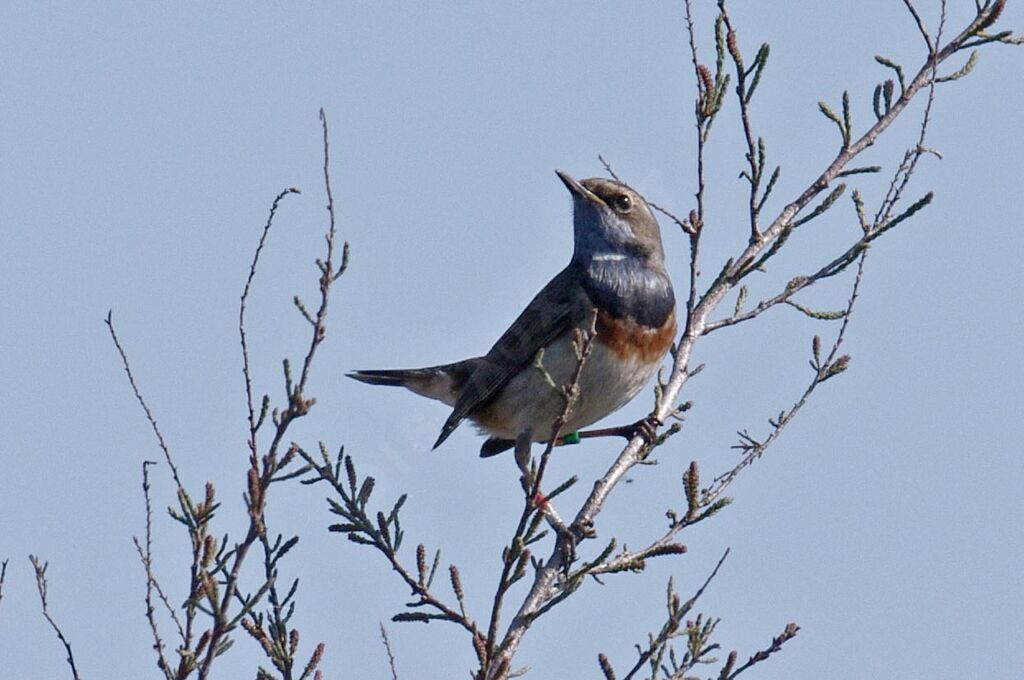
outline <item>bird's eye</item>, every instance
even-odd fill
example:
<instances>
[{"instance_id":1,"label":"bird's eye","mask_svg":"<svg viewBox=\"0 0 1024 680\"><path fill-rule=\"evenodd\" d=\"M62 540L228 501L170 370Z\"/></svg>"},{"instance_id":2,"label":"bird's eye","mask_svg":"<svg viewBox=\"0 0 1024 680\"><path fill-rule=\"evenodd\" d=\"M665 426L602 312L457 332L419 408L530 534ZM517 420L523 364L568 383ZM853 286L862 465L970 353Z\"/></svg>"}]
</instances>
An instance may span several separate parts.
<instances>
[{"instance_id":1,"label":"bird's eye","mask_svg":"<svg viewBox=\"0 0 1024 680\"><path fill-rule=\"evenodd\" d=\"M620 194L613 199L613 206L615 210L621 213L626 213L630 212L633 206L633 202L629 196L624 194Z\"/></svg>"}]
</instances>

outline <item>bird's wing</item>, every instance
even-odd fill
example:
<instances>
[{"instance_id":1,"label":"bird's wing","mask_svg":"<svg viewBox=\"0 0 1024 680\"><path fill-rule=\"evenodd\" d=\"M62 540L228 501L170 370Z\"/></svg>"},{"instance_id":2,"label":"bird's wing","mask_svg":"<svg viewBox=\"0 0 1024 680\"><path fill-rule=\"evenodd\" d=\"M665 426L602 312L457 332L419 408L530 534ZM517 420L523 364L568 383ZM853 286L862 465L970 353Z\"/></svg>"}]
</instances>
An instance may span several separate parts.
<instances>
[{"instance_id":1,"label":"bird's wing","mask_svg":"<svg viewBox=\"0 0 1024 680\"><path fill-rule=\"evenodd\" d=\"M494 345L468 378L450 416L445 423L434 447L438 446L445 440L464 418L493 398L522 368L532 362L537 351L584 321L593 308L580 283L580 274L574 265L570 264L544 287Z\"/></svg>"}]
</instances>

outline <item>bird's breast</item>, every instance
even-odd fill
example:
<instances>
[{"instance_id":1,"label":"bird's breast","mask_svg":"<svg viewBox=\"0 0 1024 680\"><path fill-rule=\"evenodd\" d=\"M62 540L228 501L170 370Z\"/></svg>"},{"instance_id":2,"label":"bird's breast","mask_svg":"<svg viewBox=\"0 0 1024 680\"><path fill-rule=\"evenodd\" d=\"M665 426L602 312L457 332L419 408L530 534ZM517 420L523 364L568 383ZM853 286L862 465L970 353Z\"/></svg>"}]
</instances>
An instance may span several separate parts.
<instances>
[{"instance_id":1,"label":"bird's breast","mask_svg":"<svg viewBox=\"0 0 1024 680\"><path fill-rule=\"evenodd\" d=\"M661 325L655 327L644 325L631 318L620 318L605 310L598 309L596 323L596 336L595 341L606 347L615 356L625 360L632 360L643 364L658 363L672 345L676 331L676 316L673 308Z\"/></svg>"}]
</instances>

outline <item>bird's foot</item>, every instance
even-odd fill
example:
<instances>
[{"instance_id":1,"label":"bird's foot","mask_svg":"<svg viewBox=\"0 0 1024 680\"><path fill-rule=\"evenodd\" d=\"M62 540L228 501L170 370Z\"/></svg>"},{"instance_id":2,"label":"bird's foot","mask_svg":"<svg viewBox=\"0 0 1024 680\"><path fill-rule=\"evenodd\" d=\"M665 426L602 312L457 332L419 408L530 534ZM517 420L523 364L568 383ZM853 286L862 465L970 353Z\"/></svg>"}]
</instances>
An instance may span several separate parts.
<instances>
[{"instance_id":1,"label":"bird's foot","mask_svg":"<svg viewBox=\"0 0 1024 680\"><path fill-rule=\"evenodd\" d=\"M658 428L664 425L662 420L651 414L633 424L631 427L632 431L628 438L635 436L641 436L648 445L655 443L658 435Z\"/></svg>"},{"instance_id":2,"label":"bird's foot","mask_svg":"<svg viewBox=\"0 0 1024 680\"><path fill-rule=\"evenodd\" d=\"M583 522L578 521L568 526L562 525L560 529L556 529L561 540L562 572L567 574L577 559L577 546L584 540L593 538L597 535L592 522L588 520Z\"/></svg>"},{"instance_id":3,"label":"bird's foot","mask_svg":"<svg viewBox=\"0 0 1024 680\"><path fill-rule=\"evenodd\" d=\"M576 549L578 541L574 533L563 525L562 529L559 533L562 538L561 544L562 562L561 569L563 573L568 573L572 565L577 560L577 551Z\"/></svg>"}]
</instances>

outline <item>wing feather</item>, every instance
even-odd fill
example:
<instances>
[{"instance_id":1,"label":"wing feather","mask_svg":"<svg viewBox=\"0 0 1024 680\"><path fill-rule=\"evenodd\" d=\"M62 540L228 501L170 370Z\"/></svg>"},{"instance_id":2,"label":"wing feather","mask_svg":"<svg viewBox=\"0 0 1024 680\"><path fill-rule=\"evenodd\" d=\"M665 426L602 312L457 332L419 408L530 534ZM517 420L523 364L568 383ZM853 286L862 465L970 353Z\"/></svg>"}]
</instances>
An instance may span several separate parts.
<instances>
[{"instance_id":1,"label":"wing feather","mask_svg":"<svg viewBox=\"0 0 1024 680\"><path fill-rule=\"evenodd\" d=\"M593 307L581 284L581 274L575 265L570 264L544 287L500 338L469 376L451 414L445 423L434 448L440 445L462 421L475 410L485 405L525 366L532 362L538 350L586 320Z\"/></svg>"}]
</instances>

